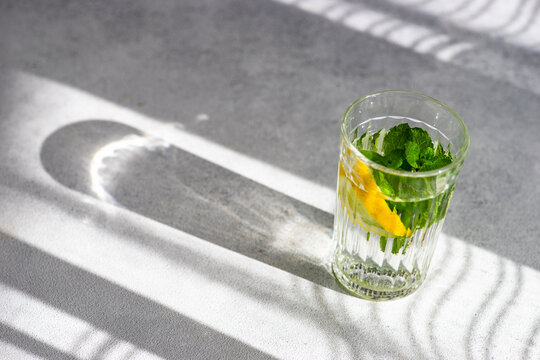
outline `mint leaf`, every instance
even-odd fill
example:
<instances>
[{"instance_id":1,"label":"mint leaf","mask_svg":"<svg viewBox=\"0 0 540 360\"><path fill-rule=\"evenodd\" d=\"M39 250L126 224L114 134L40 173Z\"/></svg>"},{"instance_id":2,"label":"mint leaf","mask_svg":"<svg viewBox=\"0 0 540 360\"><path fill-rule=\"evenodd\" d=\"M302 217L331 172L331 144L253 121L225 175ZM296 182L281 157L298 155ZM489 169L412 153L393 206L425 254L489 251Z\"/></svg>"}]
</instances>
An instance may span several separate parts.
<instances>
[{"instance_id":1,"label":"mint leaf","mask_svg":"<svg viewBox=\"0 0 540 360\"><path fill-rule=\"evenodd\" d=\"M383 149L384 154L390 154L394 150L404 150L405 143L411 139L412 135L410 126L406 123L404 123L391 128L384 138Z\"/></svg>"},{"instance_id":2,"label":"mint leaf","mask_svg":"<svg viewBox=\"0 0 540 360\"><path fill-rule=\"evenodd\" d=\"M387 237L381 236L380 239L380 246L382 252L383 250L383 253L386 249L387 239Z\"/></svg>"},{"instance_id":3,"label":"mint leaf","mask_svg":"<svg viewBox=\"0 0 540 360\"><path fill-rule=\"evenodd\" d=\"M437 141L433 141L427 131L419 127L411 128L406 122L391 128L387 131L382 129L372 134L365 132L355 144L362 154L372 161L388 168L406 171L426 171L438 169L451 163L453 158L448 146L447 150ZM383 170L371 169L373 178L382 194L387 198L386 202L390 208L398 214L405 227L413 231L426 228L444 218L453 189L449 189L443 193L431 198L435 193L436 184L433 178L411 178L389 173ZM394 238L391 248L392 253L396 254L403 249L403 254L410 245L412 238ZM386 251L387 237L381 236L380 241L381 251ZM403 201L407 199L426 199L417 201Z\"/></svg>"},{"instance_id":4,"label":"mint leaf","mask_svg":"<svg viewBox=\"0 0 540 360\"><path fill-rule=\"evenodd\" d=\"M386 130L385 129L381 129L373 135L374 139L374 150L378 152L378 153L382 153L383 146L384 140L386 134Z\"/></svg>"},{"instance_id":5,"label":"mint leaf","mask_svg":"<svg viewBox=\"0 0 540 360\"><path fill-rule=\"evenodd\" d=\"M389 180L382 172L378 171L374 171L374 174L375 180L382 194L384 194L384 195L392 198L396 196L395 189L394 191L394 186Z\"/></svg>"},{"instance_id":6,"label":"mint leaf","mask_svg":"<svg viewBox=\"0 0 540 360\"><path fill-rule=\"evenodd\" d=\"M379 143L379 139L384 130L385 129L380 129L380 130L373 134L372 136L371 149L374 149L372 150L377 151L378 143ZM382 137L384 138L384 134Z\"/></svg>"},{"instance_id":7,"label":"mint leaf","mask_svg":"<svg viewBox=\"0 0 540 360\"><path fill-rule=\"evenodd\" d=\"M428 147L423 149L420 151L420 159L426 161L426 160L430 160L432 159L434 155L434 151L432 148Z\"/></svg>"},{"instance_id":8,"label":"mint leaf","mask_svg":"<svg viewBox=\"0 0 540 360\"><path fill-rule=\"evenodd\" d=\"M448 165L452 160L452 156L449 150L445 151L442 145L437 141L432 141L428 132L424 129L418 127L412 128L406 123L392 127L388 132L382 129L373 134L366 132L357 140L356 145L359 150L369 159L388 168L406 171L425 171L434 170ZM400 193L396 189L395 194Z\"/></svg>"},{"instance_id":9,"label":"mint leaf","mask_svg":"<svg viewBox=\"0 0 540 360\"><path fill-rule=\"evenodd\" d=\"M413 168L417 168L419 167L417 163L419 159L420 155L420 146L416 143L411 141L407 141L405 145L405 157L407 161Z\"/></svg>"},{"instance_id":10,"label":"mint leaf","mask_svg":"<svg viewBox=\"0 0 540 360\"><path fill-rule=\"evenodd\" d=\"M434 156L444 155L444 149L440 143L438 142L440 141L435 141L434 150Z\"/></svg>"},{"instance_id":11,"label":"mint leaf","mask_svg":"<svg viewBox=\"0 0 540 360\"><path fill-rule=\"evenodd\" d=\"M412 142L416 143L422 151L424 149L429 148L433 149L433 143L431 138L428 132L425 130L421 128L417 127L411 129L411 134Z\"/></svg>"},{"instance_id":12,"label":"mint leaf","mask_svg":"<svg viewBox=\"0 0 540 360\"><path fill-rule=\"evenodd\" d=\"M403 162L404 154L402 150L395 149L390 153L383 158L383 165L384 165L389 168L393 169L397 169L401 166Z\"/></svg>"},{"instance_id":13,"label":"mint leaf","mask_svg":"<svg viewBox=\"0 0 540 360\"><path fill-rule=\"evenodd\" d=\"M392 169L398 169L401 165L403 161L403 152L400 150L395 150L387 156L382 156L374 151L368 150L359 150L363 155L372 161Z\"/></svg>"},{"instance_id":14,"label":"mint leaf","mask_svg":"<svg viewBox=\"0 0 540 360\"><path fill-rule=\"evenodd\" d=\"M361 138L357 138L357 133L355 133L355 140L356 142L353 141L353 145L354 144L356 148L361 149L362 147L361 143L362 144L364 137L365 139L367 135L368 137L368 133L366 132L365 132L359 137Z\"/></svg>"},{"instance_id":15,"label":"mint leaf","mask_svg":"<svg viewBox=\"0 0 540 360\"><path fill-rule=\"evenodd\" d=\"M377 153L377 152L369 150L360 150L360 153L370 160L379 164L384 164L384 157Z\"/></svg>"},{"instance_id":16,"label":"mint leaf","mask_svg":"<svg viewBox=\"0 0 540 360\"><path fill-rule=\"evenodd\" d=\"M401 248L402 248L405 243L406 239L403 237L397 237L393 239L392 250L391 250L393 254L397 254Z\"/></svg>"},{"instance_id":17,"label":"mint leaf","mask_svg":"<svg viewBox=\"0 0 540 360\"><path fill-rule=\"evenodd\" d=\"M381 129L373 134L369 134L369 132L367 131L361 135L359 139L355 141L353 141L354 146L359 150L365 150L376 151L377 146L380 135L383 133L383 129ZM355 136L356 138L356 133Z\"/></svg>"},{"instance_id":18,"label":"mint leaf","mask_svg":"<svg viewBox=\"0 0 540 360\"><path fill-rule=\"evenodd\" d=\"M435 170L443 167L451 163L452 161L451 157L444 155L440 155L436 157L435 157L431 163L427 163L423 166L421 170L424 171Z\"/></svg>"}]
</instances>

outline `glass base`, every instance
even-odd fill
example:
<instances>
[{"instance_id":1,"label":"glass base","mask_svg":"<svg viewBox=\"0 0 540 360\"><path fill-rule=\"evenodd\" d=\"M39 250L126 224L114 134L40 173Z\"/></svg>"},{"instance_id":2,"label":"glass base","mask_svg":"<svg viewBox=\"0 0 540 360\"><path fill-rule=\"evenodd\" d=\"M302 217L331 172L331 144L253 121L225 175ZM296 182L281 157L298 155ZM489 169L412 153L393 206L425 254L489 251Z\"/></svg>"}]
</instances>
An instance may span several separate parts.
<instances>
[{"instance_id":1,"label":"glass base","mask_svg":"<svg viewBox=\"0 0 540 360\"><path fill-rule=\"evenodd\" d=\"M380 301L396 299L404 297L412 293L419 288L423 281L421 274L416 268L411 272L404 269L396 270L388 266L379 266L375 264L367 264L356 259L341 256L335 258L332 264L332 269L335 277L342 286L349 292L358 297L369 300Z\"/></svg>"}]
</instances>

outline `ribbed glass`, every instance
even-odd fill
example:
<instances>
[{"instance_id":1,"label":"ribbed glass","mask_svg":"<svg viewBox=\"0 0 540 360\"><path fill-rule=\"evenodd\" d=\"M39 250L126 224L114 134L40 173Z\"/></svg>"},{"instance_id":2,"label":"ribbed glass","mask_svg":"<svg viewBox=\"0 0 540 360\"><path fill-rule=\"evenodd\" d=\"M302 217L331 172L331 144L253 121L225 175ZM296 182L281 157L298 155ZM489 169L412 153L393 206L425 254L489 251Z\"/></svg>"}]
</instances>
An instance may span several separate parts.
<instances>
[{"instance_id":1,"label":"ribbed glass","mask_svg":"<svg viewBox=\"0 0 540 360\"><path fill-rule=\"evenodd\" d=\"M431 260L455 186L456 179L467 153L469 142L467 129L459 117L445 105L425 95L407 91L386 91L366 96L351 105L343 117L341 125L341 145L337 192L337 201L334 226L334 240L336 244L333 265L333 271L338 281L348 290L359 297L375 300L384 300L402 297L416 290L426 277ZM392 127L405 122L412 127L421 127L428 131L432 138L451 150L454 157L453 162L443 168L426 172L406 172L387 168L364 157L352 143L356 136L367 131L372 132ZM392 197L384 196L389 206L400 203L422 209L418 216L428 215L422 228L414 228L415 218L400 219L404 226L412 231L398 236L383 230L359 198L363 192L373 191L373 186L365 183L366 175L376 183L378 173L384 174L385 178L391 178L400 190ZM420 198L412 196L407 187L417 187L428 186L429 190L421 193L429 195ZM355 173L363 170L362 175Z\"/></svg>"}]
</instances>

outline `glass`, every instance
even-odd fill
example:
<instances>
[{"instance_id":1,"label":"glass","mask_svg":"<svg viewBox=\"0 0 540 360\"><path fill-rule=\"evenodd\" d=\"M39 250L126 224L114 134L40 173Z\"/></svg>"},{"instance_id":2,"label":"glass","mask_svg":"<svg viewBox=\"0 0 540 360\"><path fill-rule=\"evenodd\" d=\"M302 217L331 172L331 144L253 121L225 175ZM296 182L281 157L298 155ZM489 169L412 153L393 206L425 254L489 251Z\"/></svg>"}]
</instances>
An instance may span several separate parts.
<instances>
[{"instance_id":1,"label":"glass","mask_svg":"<svg viewBox=\"0 0 540 360\"><path fill-rule=\"evenodd\" d=\"M374 300L385 300L403 297L415 291L422 283L426 276L456 182L457 177L467 154L469 143L469 136L466 126L456 113L442 103L428 96L416 92L391 90L371 94L354 102L346 111L341 122L341 146L338 175L336 212L334 223L334 239L336 245L332 267L336 279L348 290L358 297ZM419 127L426 130L434 141L452 152L453 162L437 170L412 172L392 169L369 160L353 144L366 132L373 134L382 129L386 130L406 122L412 127ZM375 143L370 146L381 146Z\"/></svg>"}]
</instances>

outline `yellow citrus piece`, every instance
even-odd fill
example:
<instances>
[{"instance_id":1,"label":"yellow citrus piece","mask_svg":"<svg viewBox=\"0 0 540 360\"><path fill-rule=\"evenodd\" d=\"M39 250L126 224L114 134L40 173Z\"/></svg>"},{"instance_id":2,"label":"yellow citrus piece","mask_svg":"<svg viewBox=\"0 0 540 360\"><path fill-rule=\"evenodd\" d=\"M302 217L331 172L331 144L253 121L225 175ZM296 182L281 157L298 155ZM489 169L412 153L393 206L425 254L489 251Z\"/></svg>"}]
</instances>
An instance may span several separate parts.
<instances>
[{"instance_id":1,"label":"yellow citrus piece","mask_svg":"<svg viewBox=\"0 0 540 360\"><path fill-rule=\"evenodd\" d=\"M347 211L348 215L352 222L356 221L367 231L372 231L381 236L398 237L407 237L411 235L411 231L405 227L397 213L391 210L385 200L385 196L381 192L371 174L368 166L357 159L353 166L350 175L351 179L346 176L346 172L341 161L339 167L339 180L341 201L343 201ZM352 200L351 196L357 198Z\"/></svg>"},{"instance_id":2,"label":"yellow citrus piece","mask_svg":"<svg viewBox=\"0 0 540 360\"><path fill-rule=\"evenodd\" d=\"M356 223L366 230L368 232L373 232L379 235L388 237L393 235L387 233L377 222L376 220L371 217L356 194L355 188L356 186L345 174L341 164L340 166L338 189L340 203L342 210L349 218L352 224Z\"/></svg>"}]
</instances>

